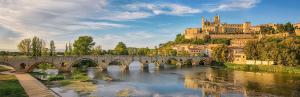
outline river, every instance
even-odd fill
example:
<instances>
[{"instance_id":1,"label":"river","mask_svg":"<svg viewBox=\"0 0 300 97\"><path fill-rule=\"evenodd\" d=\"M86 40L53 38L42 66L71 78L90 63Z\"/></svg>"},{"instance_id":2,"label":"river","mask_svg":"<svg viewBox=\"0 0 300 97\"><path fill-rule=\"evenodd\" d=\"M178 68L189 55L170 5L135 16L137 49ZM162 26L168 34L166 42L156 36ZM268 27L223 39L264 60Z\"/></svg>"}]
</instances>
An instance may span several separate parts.
<instances>
[{"instance_id":1,"label":"river","mask_svg":"<svg viewBox=\"0 0 300 97\"><path fill-rule=\"evenodd\" d=\"M300 75L298 74L275 73L249 72L220 69L208 67L188 67L177 69L179 68L166 68L158 70L155 69L153 64L149 64L149 70L140 71L139 62L133 62L130 66L128 72L121 72L118 65L110 65L107 72L99 72L93 68L89 68L87 72L88 76L94 81L91 82L75 83L65 86L50 86L51 89L63 97L111 97L118 96L151 97L254 97L268 97L272 96L295 97L300 97ZM113 79L112 81L103 81L103 75Z\"/></svg>"}]
</instances>

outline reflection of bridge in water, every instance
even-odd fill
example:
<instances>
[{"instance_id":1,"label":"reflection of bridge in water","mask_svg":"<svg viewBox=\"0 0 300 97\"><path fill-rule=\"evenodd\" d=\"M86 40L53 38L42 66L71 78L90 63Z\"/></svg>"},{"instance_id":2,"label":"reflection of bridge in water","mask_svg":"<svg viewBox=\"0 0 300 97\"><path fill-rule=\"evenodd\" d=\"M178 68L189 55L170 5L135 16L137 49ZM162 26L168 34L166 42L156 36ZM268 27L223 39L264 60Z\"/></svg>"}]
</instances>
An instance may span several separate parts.
<instances>
[{"instance_id":1,"label":"reflection of bridge in water","mask_svg":"<svg viewBox=\"0 0 300 97\"><path fill-rule=\"evenodd\" d=\"M176 60L176 65L181 67L184 63L189 61L193 65L198 65L202 63L206 64L206 65L211 63L208 58L202 57L182 56L159 56L155 57L143 56L113 56L105 55L103 56L65 56L45 57L24 57L4 56L0 57L0 64L8 65L12 67L17 71L23 71L28 72L33 70L38 64L43 63L48 63L53 65L62 71L69 71L74 64L79 61L86 60L92 61L93 62L97 64L97 68L98 68L103 71L107 70L107 66L113 62L115 62L120 63L121 67L122 70L126 70L129 69L129 64L133 62L134 61L138 61L141 63L141 67L144 68L148 68L148 64L153 63L155 64L156 68L161 68L163 65L168 63L168 61L172 60Z\"/></svg>"}]
</instances>

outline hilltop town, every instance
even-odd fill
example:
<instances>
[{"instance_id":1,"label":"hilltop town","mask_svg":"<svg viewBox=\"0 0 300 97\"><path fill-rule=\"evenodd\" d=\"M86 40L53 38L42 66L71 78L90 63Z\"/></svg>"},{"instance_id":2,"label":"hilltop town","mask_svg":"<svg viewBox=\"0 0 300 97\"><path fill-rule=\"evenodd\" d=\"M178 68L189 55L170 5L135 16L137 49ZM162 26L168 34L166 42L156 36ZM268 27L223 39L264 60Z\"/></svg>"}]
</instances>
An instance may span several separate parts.
<instances>
[{"instance_id":1,"label":"hilltop town","mask_svg":"<svg viewBox=\"0 0 300 97\"><path fill-rule=\"evenodd\" d=\"M294 24L289 23L283 24L272 24L274 23L256 25L252 25L251 22L245 22L241 24L234 24L222 23L219 15L215 15L213 21L209 21L202 17L202 24L201 28L186 28L182 35L178 34L174 42L170 42L162 45L162 47L166 47L166 45L170 46L172 50L176 50L177 54L187 54L195 56L205 56L212 57L213 48L225 44L229 51L229 60L234 63L239 64L274 64L273 62L259 61L247 60L244 50L245 45L250 41L257 41L261 39L268 38L280 38L292 36L300 36L300 23Z\"/></svg>"}]
</instances>

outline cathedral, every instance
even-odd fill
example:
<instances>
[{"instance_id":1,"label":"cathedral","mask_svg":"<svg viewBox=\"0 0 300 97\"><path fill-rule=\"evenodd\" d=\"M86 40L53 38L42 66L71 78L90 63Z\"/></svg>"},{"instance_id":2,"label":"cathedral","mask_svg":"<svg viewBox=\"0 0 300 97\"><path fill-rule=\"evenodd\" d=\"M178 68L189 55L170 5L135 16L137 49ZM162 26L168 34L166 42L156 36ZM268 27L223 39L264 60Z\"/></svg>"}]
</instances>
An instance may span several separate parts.
<instances>
[{"instance_id":1,"label":"cathedral","mask_svg":"<svg viewBox=\"0 0 300 97\"><path fill-rule=\"evenodd\" d=\"M218 16L215 16L213 21L209 21L204 19L206 18L202 17L202 31L206 33L217 33L215 34L220 33L250 33L251 25L251 23L250 22L246 22L242 24L233 24L221 23L220 18L220 16L216 15Z\"/></svg>"},{"instance_id":2,"label":"cathedral","mask_svg":"<svg viewBox=\"0 0 300 97\"><path fill-rule=\"evenodd\" d=\"M198 39L202 38L207 35L219 36L224 37L222 36L227 37L226 35L239 34L250 34L250 33L259 31L259 27L252 27L250 22L246 22L242 24L233 24L221 23L219 15L215 15L213 21L206 20L203 16L202 19L202 29L198 28L187 28L184 33L186 39L193 39L198 38Z\"/></svg>"}]
</instances>

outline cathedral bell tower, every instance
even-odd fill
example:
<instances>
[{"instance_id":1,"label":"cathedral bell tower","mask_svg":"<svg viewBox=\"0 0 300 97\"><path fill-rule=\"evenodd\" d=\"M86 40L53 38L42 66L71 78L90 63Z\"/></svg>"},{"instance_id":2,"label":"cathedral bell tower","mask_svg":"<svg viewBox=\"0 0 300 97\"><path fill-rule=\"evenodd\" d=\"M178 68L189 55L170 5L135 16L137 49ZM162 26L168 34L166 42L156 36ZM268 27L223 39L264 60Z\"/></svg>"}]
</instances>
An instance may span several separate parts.
<instances>
[{"instance_id":1,"label":"cathedral bell tower","mask_svg":"<svg viewBox=\"0 0 300 97\"><path fill-rule=\"evenodd\" d=\"M220 16L218 15L217 14L214 18L214 22L215 26L219 26L220 24Z\"/></svg>"},{"instance_id":2,"label":"cathedral bell tower","mask_svg":"<svg viewBox=\"0 0 300 97\"><path fill-rule=\"evenodd\" d=\"M205 19L202 15L202 30L204 27L205 23Z\"/></svg>"}]
</instances>

